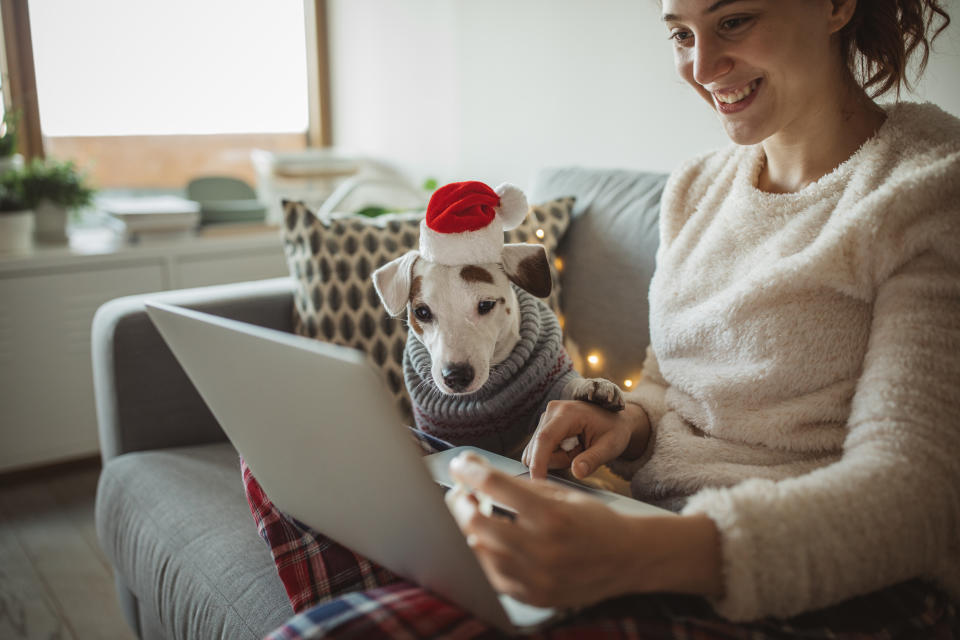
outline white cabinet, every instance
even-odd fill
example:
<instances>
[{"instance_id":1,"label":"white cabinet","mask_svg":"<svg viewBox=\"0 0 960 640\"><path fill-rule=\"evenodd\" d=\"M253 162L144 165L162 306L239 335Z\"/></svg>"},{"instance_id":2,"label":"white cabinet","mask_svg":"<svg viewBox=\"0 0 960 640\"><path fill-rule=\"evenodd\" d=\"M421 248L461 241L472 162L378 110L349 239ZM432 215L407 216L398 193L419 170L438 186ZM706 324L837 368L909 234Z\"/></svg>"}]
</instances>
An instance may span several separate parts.
<instances>
[{"instance_id":1,"label":"white cabinet","mask_svg":"<svg viewBox=\"0 0 960 640\"><path fill-rule=\"evenodd\" d=\"M121 245L110 239L72 238L71 248L41 249L23 256L0 256L0 472L98 453L98 445L91 370L90 331L94 313L102 303L120 296L171 289L276 277L287 273L278 230L268 229L229 237L202 237L164 245L133 247Z\"/></svg>"}]
</instances>

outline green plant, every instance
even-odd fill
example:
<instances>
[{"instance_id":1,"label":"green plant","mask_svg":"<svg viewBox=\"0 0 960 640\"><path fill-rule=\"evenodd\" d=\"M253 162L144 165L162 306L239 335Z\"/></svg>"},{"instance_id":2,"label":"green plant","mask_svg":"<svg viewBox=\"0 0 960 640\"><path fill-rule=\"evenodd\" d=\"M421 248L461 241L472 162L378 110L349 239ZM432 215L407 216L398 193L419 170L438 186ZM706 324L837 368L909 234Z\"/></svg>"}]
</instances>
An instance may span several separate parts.
<instances>
[{"instance_id":1,"label":"green plant","mask_svg":"<svg viewBox=\"0 0 960 640\"><path fill-rule=\"evenodd\" d=\"M397 213L405 211L405 209L389 208L378 205L370 205L355 212L358 215L369 217L376 217L388 213ZM420 188L431 194L436 190L438 185L437 180L431 177L424 180Z\"/></svg>"},{"instance_id":2,"label":"green plant","mask_svg":"<svg viewBox=\"0 0 960 640\"><path fill-rule=\"evenodd\" d=\"M17 147L17 125L19 118L18 114L11 112L5 112L0 123L0 158L12 156L16 153Z\"/></svg>"},{"instance_id":3,"label":"green plant","mask_svg":"<svg viewBox=\"0 0 960 640\"><path fill-rule=\"evenodd\" d=\"M26 204L23 195L23 191L22 176L16 171L11 171L0 175L0 214L23 211L29 208Z\"/></svg>"},{"instance_id":4,"label":"green plant","mask_svg":"<svg viewBox=\"0 0 960 640\"><path fill-rule=\"evenodd\" d=\"M25 201L30 208L34 208L45 200L68 209L83 207L91 204L94 191L87 183L84 175L79 172L71 161L44 160L34 158L22 171L23 193Z\"/></svg>"}]
</instances>

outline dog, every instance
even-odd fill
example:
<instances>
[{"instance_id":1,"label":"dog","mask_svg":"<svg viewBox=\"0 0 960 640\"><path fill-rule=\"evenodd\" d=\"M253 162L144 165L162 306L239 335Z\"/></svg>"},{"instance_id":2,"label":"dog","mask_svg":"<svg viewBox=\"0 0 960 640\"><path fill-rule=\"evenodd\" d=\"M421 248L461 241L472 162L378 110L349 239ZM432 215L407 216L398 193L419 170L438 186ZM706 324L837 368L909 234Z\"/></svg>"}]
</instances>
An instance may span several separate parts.
<instances>
[{"instance_id":1,"label":"dog","mask_svg":"<svg viewBox=\"0 0 960 640\"><path fill-rule=\"evenodd\" d=\"M615 412L624 409L624 399L617 385L602 378L580 378L564 348L557 318L542 299L551 293L552 281L545 247L535 244L504 244L501 225L493 224L493 231L475 230L438 233L428 223L436 193L421 228L420 250L413 250L383 265L372 274L375 289L389 314L397 318L405 314L409 330L404 357L404 378L412 400L416 428L456 445L469 444L518 459L550 399L585 400ZM521 220L526 214L526 199L509 185L501 185L495 193L514 200L514 209L522 208ZM577 443L574 438L563 447L571 450Z\"/></svg>"}]
</instances>

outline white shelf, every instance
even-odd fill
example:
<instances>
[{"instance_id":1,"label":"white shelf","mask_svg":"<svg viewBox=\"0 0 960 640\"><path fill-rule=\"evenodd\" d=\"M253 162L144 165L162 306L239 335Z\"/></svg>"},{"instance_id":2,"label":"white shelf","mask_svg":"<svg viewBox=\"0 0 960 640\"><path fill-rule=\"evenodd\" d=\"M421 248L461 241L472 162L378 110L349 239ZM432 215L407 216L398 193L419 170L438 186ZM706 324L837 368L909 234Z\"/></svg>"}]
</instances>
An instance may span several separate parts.
<instances>
[{"instance_id":1,"label":"white shelf","mask_svg":"<svg viewBox=\"0 0 960 640\"><path fill-rule=\"evenodd\" d=\"M38 246L23 254L0 254L0 454L0 473L98 453L98 447L91 367L90 332L93 315L101 304L116 297L156 291L278 277L288 274L278 228L251 225L214 228L182 241L138 244L126 244L117 233L106 228L72 231L68 246Z\"/></svg>"}]
</instances>

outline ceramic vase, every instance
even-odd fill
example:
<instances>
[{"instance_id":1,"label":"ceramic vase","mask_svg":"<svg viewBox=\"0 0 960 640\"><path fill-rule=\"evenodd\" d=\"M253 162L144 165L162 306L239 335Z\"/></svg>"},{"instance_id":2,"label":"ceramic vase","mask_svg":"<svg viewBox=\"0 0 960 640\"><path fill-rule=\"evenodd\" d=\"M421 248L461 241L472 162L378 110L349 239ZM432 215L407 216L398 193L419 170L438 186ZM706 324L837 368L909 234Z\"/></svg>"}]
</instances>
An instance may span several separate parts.
<instances>
[{"instance_id":1,"label":"ceramic vase","mask_svg":"<svg viewBox=\"0 0 960 640\"><path fill-rule=\"evenodd\" d=\"M35 208L35 237L38 242L44 244L63 244L68 241L67 226L68 210L64 207L46 200L42 200Z\"/></svg>"},{"instance_id":2,"label":"ceramic vase","mask_svg":"<svg viewBox=\"0 0 960 640\"><path fill-rule=\"evenodd\" d=\"M22 253L31 250L33 243L34 221L34 212L29 210L14 212L0 212L0 253Z\"/></svg>"}]
</instances>

